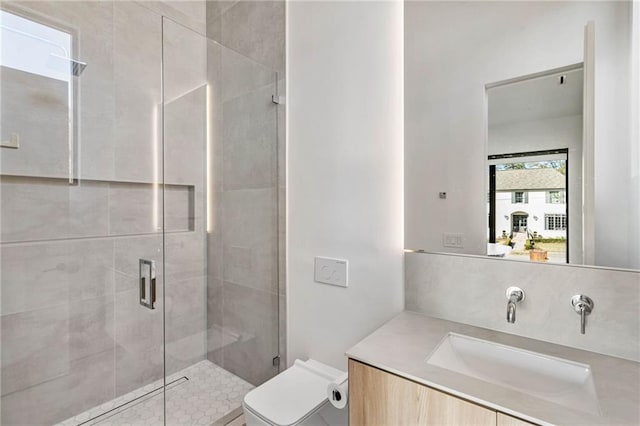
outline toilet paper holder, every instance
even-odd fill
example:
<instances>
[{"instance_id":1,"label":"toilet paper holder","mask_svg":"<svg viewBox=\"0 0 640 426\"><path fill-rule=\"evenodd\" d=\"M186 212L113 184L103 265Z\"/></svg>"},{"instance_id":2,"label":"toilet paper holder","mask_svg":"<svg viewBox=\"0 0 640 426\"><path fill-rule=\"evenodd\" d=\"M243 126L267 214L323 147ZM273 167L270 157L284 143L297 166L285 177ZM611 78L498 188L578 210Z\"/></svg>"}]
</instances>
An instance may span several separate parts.
<instances>
[{"instance_id":1,"label":"toilet paper holder","mask_svg":"<svg viewBox=\"0 0 640 426\"><path fill-rule=\"evenodd\" d=\"M327 396L331 404L338 409L342 409L346 407L348 400L348 374L344 372L344 374L336 378L334 381L330 382L327 388Z\"/></svg>"}]
</instances>

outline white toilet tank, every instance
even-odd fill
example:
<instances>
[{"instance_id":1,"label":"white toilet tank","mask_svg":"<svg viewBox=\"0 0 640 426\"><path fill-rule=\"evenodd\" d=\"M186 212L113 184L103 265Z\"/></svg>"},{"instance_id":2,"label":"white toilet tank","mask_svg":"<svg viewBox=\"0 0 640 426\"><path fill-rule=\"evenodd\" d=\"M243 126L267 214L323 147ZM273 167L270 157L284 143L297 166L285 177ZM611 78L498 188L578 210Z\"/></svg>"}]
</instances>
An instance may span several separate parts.
<instances>
[{"instance_id":1,"label":"white toilet tank","mask_svg":"<svg viewBox=\"0 0 640 426\"><path fill-rule=\"evenodd\" d=\"M348 425L348 409L336 409L329 401L327 397L327 387L329 383L341 376L344 372L311 359L306 361L296 360L293 366L251 391L244 397L243 404L244 415L247 426L263 426L267 425L276 426L337 426Z\"/></svg>"}]
</instances>

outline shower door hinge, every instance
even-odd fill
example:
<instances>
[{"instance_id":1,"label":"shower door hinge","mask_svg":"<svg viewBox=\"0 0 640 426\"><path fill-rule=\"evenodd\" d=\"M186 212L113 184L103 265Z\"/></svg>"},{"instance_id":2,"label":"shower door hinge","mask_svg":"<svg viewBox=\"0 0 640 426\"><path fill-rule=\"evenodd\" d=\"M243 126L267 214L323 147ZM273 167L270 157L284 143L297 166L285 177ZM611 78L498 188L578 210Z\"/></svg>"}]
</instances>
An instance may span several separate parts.
<instances>
[{"instance_id":1,"label":"shower door hinge","mask_svg":"<svg viewBox=\"0 0 640 426\"><path fill-rule=\"evenodd\" d=\"M280 356L278 355L274 357L272 361L274 367L278 367L280 364Z\"/></svg>"},{"instance_id":2,"label":"shower door hinge","mask_svg":"<svg viewBox=\"0 0 640 426\"><path fill-rule=\"evenodd\" d=\"M284 105L285 103L285 97L283 96L272 95L272 103L279 105Z\"/></svg>"}]
</instances>

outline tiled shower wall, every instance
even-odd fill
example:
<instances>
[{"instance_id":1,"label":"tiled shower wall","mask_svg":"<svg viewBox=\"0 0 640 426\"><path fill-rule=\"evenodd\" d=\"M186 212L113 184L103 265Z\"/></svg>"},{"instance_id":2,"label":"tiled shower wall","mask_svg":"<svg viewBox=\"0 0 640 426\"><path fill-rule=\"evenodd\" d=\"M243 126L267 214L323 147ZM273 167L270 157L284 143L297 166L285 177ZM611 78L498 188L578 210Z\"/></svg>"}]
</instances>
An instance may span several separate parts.
<instances>
[{"instance_id":1,"label":"tiled shower wall","mask_svg":"<svg viewBox=\"0 0 640 426\"><path fill-rule=\"evenodd\" d=\"M1 221L2 335L2 424L51 424L162 377L162 311L166 312L166 363L168 375L206 357L257 385L279 371L270 361L279 350L284 355L284 260L284 109L269 102L275 90L272 72L199 36L212 28L212 11L219 10L219 41L281 73L280 94L284 96L284 2L241 2L225 5L214 2L22 2L2 2L8 10L14 8L73 29L79 39L77 57L89 64L77 81L78 133L76 185L67 185L67 144L65 88L45 79L2 70L2 123L19 126L23 143L17 152L2 150ZM147 258L162 263L161 210L156 182L165 173L165 277L158 267L158 310L148 311L138 304L138 258ZM206 118L212 123L211 166L214 189L212 230L205 232ZM162 53L161 14L181 24L165 25L165 88L164 169L158 151L161 131L160 76ZM205 117L206 83L213 89L212 117ZM23 92L29 86L26 100L4 95ZM162 305L163 279L166 287L166 306Z\"/></svg>"},{"instance_id":2,"label":"tiled shower wall","mask_svg":"<svg viewBox=\"0 0 640 426\"><path fill-rule=\"evenodd\" d=\"M285 323L284 231L285 227L285 173L284 106L277 106L277 127L272 127L273 111L265 105L276 92L274 85L265 85L266 70L244 70L253 77L243 81L236 93L229 92L230 85L225 80L222 99L213 106L221 113L215 114L214 129L224 129L212 139L223 141L213 156L215 193L214 232L209 233L208 246L209 265L208 276L208 358L224 368L256 385L277 374L278 368L273 366L272 358L280 353L284 367ZM285 1L207 1L207 37L278 73L278 94L284 96L285 40ZM229 52L221 61L223 74L233 55ZM216 57L209 46L209 59ZM215 72L211 65L208 72Z\"/></svg>"},{"instance_id":3,"label":"tiled shower wall","mask_svg":"<svg viewBox=\"0 0 640 426\"><path fill-rule=\"evenodd\" d=\"M2 341L2 424L51 424L163 377L163 310L166 314L167 368L168 374L205 358L206 311L203 302L206 286L204 217L204 181L206 61L199 67L188 57L186 64L201 70L200 76L168 75L166 86L186 88L166 104L165 152L170 161L165 169L166 276L162 275L161 195L155 182L162 178L161 144L161 16L158 11L204 30L205 4L192 1L174 5L158 2L3 2L3 7L73 31L78 48L75 55L89 64L77 81L78 140L75 152L75 185L68 185L68 144L66 83L6 68L2 69L2 131L21 133L21 148L1 151L1 217ZM138 258L154 259L158 264L158 309L151 312L138 304ZM166 34L168 55L175 46L184 54L202 58L203 45L181 43L184 33ZM166 304L162 304L163 279L167 285Z\"/></svg>"}]
</instances>

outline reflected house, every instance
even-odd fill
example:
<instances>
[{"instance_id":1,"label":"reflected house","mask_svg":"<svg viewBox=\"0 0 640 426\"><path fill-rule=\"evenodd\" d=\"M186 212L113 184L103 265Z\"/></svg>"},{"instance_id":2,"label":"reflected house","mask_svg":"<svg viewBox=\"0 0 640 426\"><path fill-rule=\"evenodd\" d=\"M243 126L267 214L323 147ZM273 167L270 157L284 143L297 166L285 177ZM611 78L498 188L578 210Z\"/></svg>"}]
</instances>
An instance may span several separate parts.
<instances>
[{"instance_id":1,"label":"reflected house","mask_svg":"<svg viewBox=\"0 0 640 426\"><path fill-rule=\"evenodd\" d=\"M522 232L534 233L547 238L566 238L567 223L566 188L566 176L557 169L553 168L540 168L530 169L496 170L496 237L500 238L504 230L508 234Z\"/></svg>"}]
</instances>

